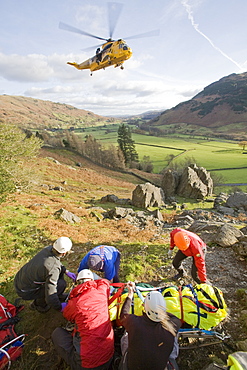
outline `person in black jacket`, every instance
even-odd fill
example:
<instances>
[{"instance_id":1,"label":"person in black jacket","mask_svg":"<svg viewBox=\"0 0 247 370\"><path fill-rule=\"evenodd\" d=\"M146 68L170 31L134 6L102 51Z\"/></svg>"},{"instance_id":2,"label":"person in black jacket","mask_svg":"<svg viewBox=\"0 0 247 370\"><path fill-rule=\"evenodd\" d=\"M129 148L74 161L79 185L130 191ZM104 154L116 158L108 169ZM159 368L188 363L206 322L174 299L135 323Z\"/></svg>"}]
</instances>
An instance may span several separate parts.
<instances>
[{"instance_id":1,"label":"person in black jacket","mask_svg":"<svg viewBox=\"0 0 247 370\"><path fill-rule=\"evenodd\" d=\"M144 304L145 312L141 317L134 314L129 314L133 297L135 286L133 282L127 282L128 295L122 307L120 316L121 323L126 330L127 335L124 335L121 342L122 358L119 369L122 370L148 370L152 369L159 370L164 370L166 367L175 344L176 336L181 324L179 319L173 315L166 313L166 305L165 300L161 293L157 291L150 291L145 298Z\"/></svg>"},{"instance_id":2,"label":"person in black jacket","mask_svg":"<svg viewBox=\"0 0 247 370\"><path fill-rule=\"evenodd\" d=\"M60 258L65 256L72 249L72 241L67 237L59 237L53 244L43 249L39 252L17 272L14 281L15 290L20 297L25 300L34 300L29 307L40 312L47 312L51 307L61 312L62 308L61 300L62 302L65 298L64 292L66 287L66 282L64 279L64 274L76 281L76 274L70 272L60 263Z\"/></svg>"}]
</instances>

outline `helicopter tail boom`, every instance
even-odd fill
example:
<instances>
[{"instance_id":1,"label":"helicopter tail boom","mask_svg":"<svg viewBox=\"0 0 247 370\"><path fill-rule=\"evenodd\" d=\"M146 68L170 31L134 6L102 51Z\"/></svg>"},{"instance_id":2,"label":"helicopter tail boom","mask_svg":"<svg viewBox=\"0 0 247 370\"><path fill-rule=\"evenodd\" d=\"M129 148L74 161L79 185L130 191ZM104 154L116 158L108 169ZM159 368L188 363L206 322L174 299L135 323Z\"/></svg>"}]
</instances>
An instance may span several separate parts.
<instances>
[{"instance_id":1,"label":"helicopter tail boom","mask_svg":"<svg viewBox=\"0 0 247 370\"><path fill-rule=\"evenodd\" d=\"M75 62L67 62L68 65L72 65L73 66L79 70L88 69L90 69L90 64L89 59L79 64Z\"/></svg>"}]
</instances>

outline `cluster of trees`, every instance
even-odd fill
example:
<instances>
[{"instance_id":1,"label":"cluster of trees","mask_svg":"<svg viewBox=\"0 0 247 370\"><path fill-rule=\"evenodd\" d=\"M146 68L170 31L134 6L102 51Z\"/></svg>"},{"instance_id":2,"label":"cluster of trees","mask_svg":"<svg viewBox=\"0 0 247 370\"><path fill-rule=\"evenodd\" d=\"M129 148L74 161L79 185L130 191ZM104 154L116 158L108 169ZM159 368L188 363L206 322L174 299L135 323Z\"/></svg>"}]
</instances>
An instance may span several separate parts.
<instances>
[{"instance_id":1,"label":"cluster of trees","mask_svg":"<svg viewBox=\"0 0 247 370\"><path fill-rule=\"evenodd\" d=\"M85 141L80 139L77 135L72 132L66 132L66 138L62 139L62 145L66 147L74 150L98 164L103 165L110 168L123 169L125 168L125 163L123 154L121 150L113 145L111 145L107 148L105 147L91 135L87 135Z\"/></svg>"},{"instance_id":2,"label":"cluster of trees","mask_svg":"<svg viewBox=\"0 0 247 370\"><path fill-rule=\"evenodd\" d=\"M121 124L118 129L118 146L110 145L107 147L104 146L91 135L87 135L85 140L82 139L72 131L66 131L65 136L61 133L51 135L46 132L43 134L35 133L39 138L43 139L46 144L57 147L65 147L74 150L95 162L110 168L123 169L127 167L134 168L147 172L153 172L153 164L152 164L149 156L144 156L142 161L139 161L138 154L135 148L135 143L132 137L131 128L127 125Z\"/></svg>"},{"instance_id":3,"label":"cluster of trees","mask_svg":"<svg viewBox=\"0 0 247 370\"><path fill-rule=\"evenodd\" d=\"M1 122L0 123L0 202L3 202L9 194L14 192L18 189L27 189L30 185L34 176L32 166L26 164L30 164L32 159L37 155L41 145L41 140L38 138L33 136L29 137L15 126Z\"/></svg>"}]
</instances>

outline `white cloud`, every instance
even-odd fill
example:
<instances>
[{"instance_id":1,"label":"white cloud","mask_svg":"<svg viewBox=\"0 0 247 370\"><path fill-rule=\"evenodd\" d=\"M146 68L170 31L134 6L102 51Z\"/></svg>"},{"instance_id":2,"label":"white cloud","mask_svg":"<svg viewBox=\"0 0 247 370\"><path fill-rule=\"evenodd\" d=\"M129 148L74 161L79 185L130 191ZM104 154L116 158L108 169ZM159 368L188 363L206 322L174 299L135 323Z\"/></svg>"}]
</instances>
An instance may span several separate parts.
<instances>
[{"instance_id":1,"label":"white cloud","mask_svg":"<svg viewBox=\"0 0 247 370\"><path fill-rule=\"evenodd\" d=\"M72 54L66 55L61 55L55 54L48 56L37 54L32 54L24 56L15 54L7 55L0 53L0 76L7 80L19 82L46 82L56 78L61 80L78 79L78 71L76 72L75 68L67 66L67 61L82 61L86 57L80 56L76 56ZM81 75L81 77L85 77L86 75Z\"/></svg>"},{"instance_id":2,"label":"white cloud","mask_svg":"<svg viewBox=\"0 0 247 370\"><path fill-rule=\"evenodd\" d=\"M82 30L93 34L100 37L107 38L109 37L108 30L108 22L106 8L103 3L102 7L90 4L86 4L88 5L78 7L77 14L76 13L77 26Z\"/></svg>"},{"instance_id":3,"label":"white cloud","mask_svg":"<svg viewBox=\"0 0 247 370\"><path fill-rule=\"evenodd\" d=\"M1 76L7 80L13 81L24 82L36 82L47 81L51 77L53 73L53 69L49 65L46 57L42 55L34 55L22 56L13 54L11 55L5 55L0 53L0 71Z\"/></svg>"}]
</instances>

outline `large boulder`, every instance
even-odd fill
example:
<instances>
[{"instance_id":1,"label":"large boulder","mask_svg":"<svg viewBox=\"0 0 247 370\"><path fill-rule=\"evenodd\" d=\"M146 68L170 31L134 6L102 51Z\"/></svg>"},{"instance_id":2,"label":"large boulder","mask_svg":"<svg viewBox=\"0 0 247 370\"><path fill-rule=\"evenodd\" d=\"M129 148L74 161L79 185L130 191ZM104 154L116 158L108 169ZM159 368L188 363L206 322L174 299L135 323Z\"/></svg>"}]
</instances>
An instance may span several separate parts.
<instances>
[{"instance_id":1,"label":"large boulder","mask_svg":"<svg viewBox=\"0 0 247 370\"><path fill-rule=\"evenodd\" d=\"M184 169L177 190L177 194L183 197L197 199L203 199L207 196L211 196L213 191L213 181L211 177L209 172L207 172L205 168L201 167L197 167L197 165L193 164Z\"/></svg>"},{"instance_id":2,"label":"large boulder","mask_svg":"<svg viewBox=\"0 0 247 370\"><path fill-rule=\"evenodd\" d=\"M162 178L161 187L164 193L166 199L167 198L174 196L176 193L177 188L179 184L180 178L181 177L178 172L174 170L169 169L165 171Z\"/></svg>"},{"instance_id":3,"label":"large boulder","mask_svg":"<svg viewBox=\"0 0 247 370\"><path fill-rule=\"evenodd\" d=\"M217 244L223 247L230 247L234 245L239 242L240 238L244 235L241 231L228 223L214 222L207 222L195 221L189 228L188 230L200 235L206 244L213 243Z\"/></svg>"},{"instance_id":4,"label":"large boulder","mask_svg":"<svg viewBox=\"0 0 247 370\"><path fill-rule=\"evenodd\" d=\"M228 207L233 208L239 210L247 211L247 193L241 192L236 192L232 194L231 194L226 201L225 205Z\"/></svg>"},{"instance_id":5,"label":"large boulder","mask_svg":"<svg viewBox=\"0 0 247 370\"><path fill-rule=\"evenodd\" d=\"M147 183L143 184L138 184L132 193L132 205L139 208L158 207L160 207L164 205L164 194L162 189L161 188L151 184L152 183Z\"/></svg>"},{"instance_id":6,"label":"large boulder","mask_svg":"<svg viewBox=\"0 0 247 370\"><path fill-rule=\"evenodd\" d=\"M216 243L224 247L229 247L233 245L238 242L238 238L239 238L243 235L241 231L233 226L229 224L224 224L220 229L216 236Z\"/></svg>"},{"instance_id":7,"label":"large boulder","mask_svg":"<svg viewBox=\"0 0 247 370\"><path fill-rule=\"evenodd\" d=\"M63 221L70 223L80 223L81 220L80 219L78 216L70 212L63 208L60 209L54 213L54 216L57 218L61 219Z\"/></svg>"}]
</instances>

